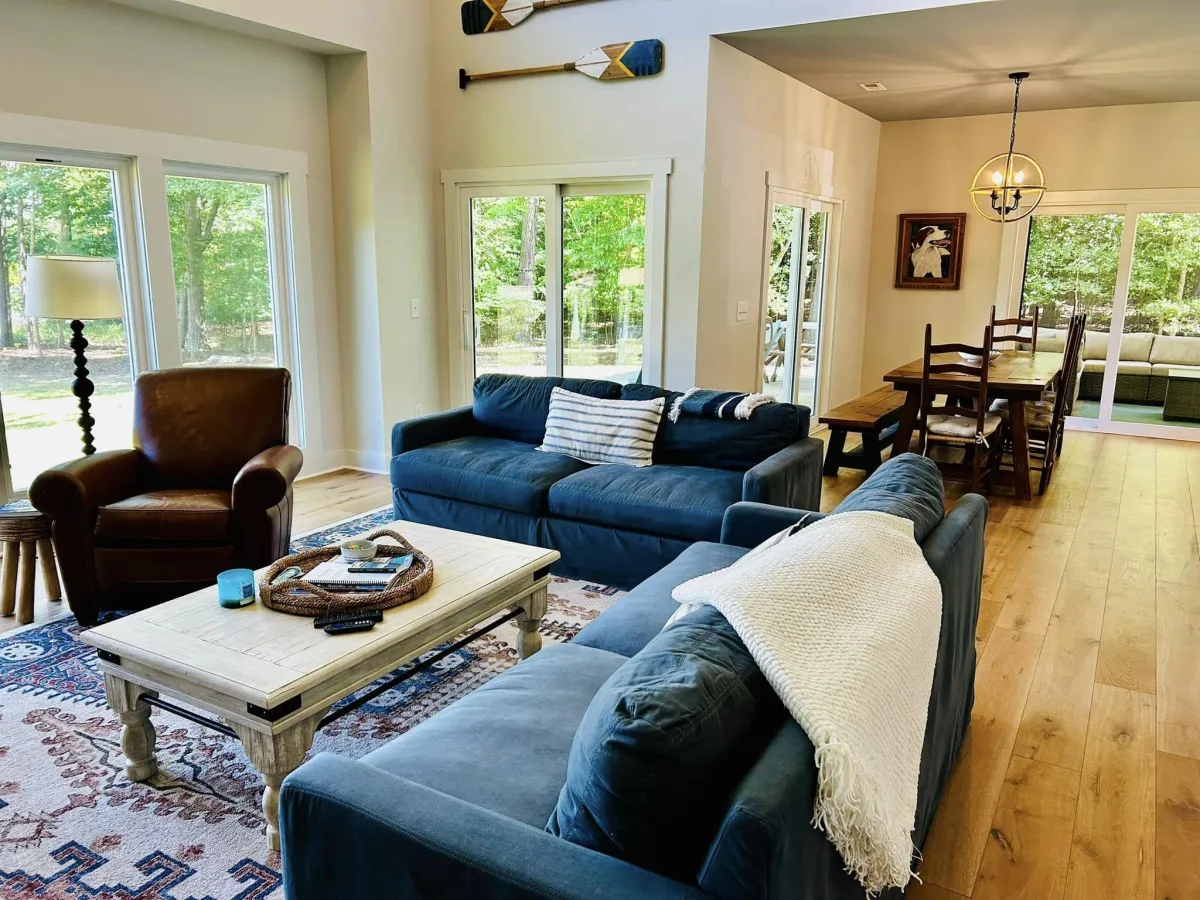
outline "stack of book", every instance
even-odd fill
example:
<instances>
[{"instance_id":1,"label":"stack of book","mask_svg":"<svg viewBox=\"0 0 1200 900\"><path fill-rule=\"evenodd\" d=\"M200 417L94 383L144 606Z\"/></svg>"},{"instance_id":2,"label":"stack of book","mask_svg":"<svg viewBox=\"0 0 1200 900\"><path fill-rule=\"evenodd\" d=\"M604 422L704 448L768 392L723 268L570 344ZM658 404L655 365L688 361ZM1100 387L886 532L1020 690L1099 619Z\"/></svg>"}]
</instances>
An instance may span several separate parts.
<instances>
[{"instance_id":1,"label":"stack of book","mask_svg":"<svg viewBox=\"0 0 1200 900\"><path fill-rule=\"evenodd\" d=\"M304 580L317 587L330 592L359 593L377 592L386 589L396 574L411 566L412 556L378 559L363 562L337 558L319 564L306 575Z\"/></svg>"}]
</instances>

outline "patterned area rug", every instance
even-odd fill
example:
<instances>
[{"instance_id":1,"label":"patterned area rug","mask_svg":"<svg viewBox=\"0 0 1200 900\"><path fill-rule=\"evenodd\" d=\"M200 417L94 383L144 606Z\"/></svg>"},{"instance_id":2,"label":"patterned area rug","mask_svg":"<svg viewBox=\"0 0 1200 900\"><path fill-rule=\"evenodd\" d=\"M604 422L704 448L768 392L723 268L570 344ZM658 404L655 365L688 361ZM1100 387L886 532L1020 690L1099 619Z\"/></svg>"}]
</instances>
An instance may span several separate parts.
<instances>
[{"instance_id":1,"label":"patterned area rug","mask_svg":"<svg viewBox=\"0 0 1200 900\"><path fill-rule=\"evenodd\" d=\"M266 850L265 824L260 811L261 782L244 755L238 741L154 709L160 772L148 783L128 782L119 743L120 724L105 705L102 680L94 666L95 652L77 640L79 629L70 616L0 638L0 899L32 898L121 900L254 900L283 898L278 854ZM516 627L510 622L319 732L312 748L359 758L463 696L516 663ZM614 589L554 578L541 631L546 641L567 641L620 594ZM293 549L327 544L391 521L385 508L296 539Z\"/></svg>"}]
</instances>

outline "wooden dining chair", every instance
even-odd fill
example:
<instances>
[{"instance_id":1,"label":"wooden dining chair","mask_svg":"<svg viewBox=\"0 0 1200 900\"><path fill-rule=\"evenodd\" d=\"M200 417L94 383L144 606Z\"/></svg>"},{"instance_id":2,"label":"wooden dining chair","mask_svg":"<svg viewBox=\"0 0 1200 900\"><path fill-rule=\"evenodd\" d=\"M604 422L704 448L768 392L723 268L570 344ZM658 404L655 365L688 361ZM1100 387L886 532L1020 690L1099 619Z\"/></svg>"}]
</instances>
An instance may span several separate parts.
<instances>
[{"instance_id":1,"label":"wooden dining chair","mask_svg":"<svg viewBox=\"0 0 1200 900\"><path fill-rule=\"evenodd\" d=\"M1066 419L1075 391L1075 380L1083 337L1083 316L1073 317L1069 325L1063 365L1052 403L1048 409L1044 404L1034 404L1027 408L1026 426L1029 437L1029 448L1031 467L1041 472L1038 491L1039 495L1043 495L1050 483L1058 459L1062 451Z\"/></svg>"},{"instance_id":2,"label":"wooden dining chair","mask_svg":"<svg viewBox=\"0 0 1200 900\"><path fill-rule=\"evenodd\" d=\"M938 345L932 344L932 324L926 325L918 426L919 449L922 455L929 456L930 447L939 445L962 449L965 454L961 463L935 461L946 479L970 482L972 491L979 492L991 486L1003 454L1003 419L988 408L988 373L993 344L991 326L985 329L982 347L977 347L956 343ZM933 400L939 393L973 400L973 410L949 405L936 407ZM956 385L952 382L933 383L931 376L962 375L973 379ZM934 361L941 354L957 354L960 358L947 361Z\"/></svg>"},{"instance_id":3,"label":"wooden dining chair","mask_svg":"<svg viewBox=\"0 0 1200 900\"><path fill-rule=\"evenodd\" d=\"M1013 349L1026 349L1031 353L1036 352L1040 312L1040 308L1034 306L1032 318L1026 319L1018 318L996 319L996 306L992 305L989 326L992 330L994 344L1005 344L1011 342L1016 345ZM997 329L1014 326L1016 330L1012 333L999 333ZM1021 332L1021 328L1028 329L1026 333Z\"/></svg>"}]
</instances>

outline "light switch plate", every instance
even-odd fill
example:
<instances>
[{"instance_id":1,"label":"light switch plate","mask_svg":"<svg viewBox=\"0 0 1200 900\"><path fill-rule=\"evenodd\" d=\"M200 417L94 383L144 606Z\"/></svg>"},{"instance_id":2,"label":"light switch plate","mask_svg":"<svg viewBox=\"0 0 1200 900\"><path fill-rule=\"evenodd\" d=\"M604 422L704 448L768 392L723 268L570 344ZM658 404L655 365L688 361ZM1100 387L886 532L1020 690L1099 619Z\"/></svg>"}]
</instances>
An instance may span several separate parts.
<instances>
[{"instance_id":1,"label":"light switch plate","mask_svg":"<svg viewBox=\"0 0 1200 900\"><path fill-rule=\"evenodd\" d=\"M418 418L424 415L424 405L419 403L415 405L415 414Z\"/></svg>"},{"instance_id":2,"label":"light switch plate","mask_svg":"<svg viewBox=\"0 0 1200 900\"><path fill-rule=\"evenodd\" d=\"M420 300L416 298L410 299L410 314L411 318L420 318Z\"/></svg>"},{"instance_id":3,"label":"light switch plate","mask_svg":"<svg viewBox=\"0 0 1200 900\"><path fill-rule=\"evenodd\" d=\"M748 320L749 310L748 302L742 301L737 303L736 312L736 321L740 322Z\"/></svg>"}]
</instances>

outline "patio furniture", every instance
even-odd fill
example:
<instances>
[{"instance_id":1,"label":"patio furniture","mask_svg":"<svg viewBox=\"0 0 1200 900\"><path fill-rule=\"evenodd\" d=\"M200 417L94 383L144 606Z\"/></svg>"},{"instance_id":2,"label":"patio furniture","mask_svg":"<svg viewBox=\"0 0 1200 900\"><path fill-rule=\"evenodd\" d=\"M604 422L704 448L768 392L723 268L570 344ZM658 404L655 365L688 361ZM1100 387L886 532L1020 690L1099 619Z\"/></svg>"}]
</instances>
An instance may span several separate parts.
<instances>
[{"instance_id":1,"label":"patio furniture","mask_svg":"<svg viewBox=\"0 0 1200 900\"><path fill-rule=\"evenodd\" d=\"M818 420L830 427L830 435L823 471L823 475L836 477L840 467L860 469L870 474L882 464L881 451L894 434L900 420L906 394L889 386L884 386L830 410ZM861 435L862 447L858 452L846 452L844 448L848 432Z\"/></svg>"},{"instance_id":2,"label":"patio furniture","mask_svg":"<svg viewBox=\"0 0 1200 900\"><path fill-rule=\"evenodd\" d=\"M50 519L25 503L0 507L0 540L3 544L3 562L0 580L0 615L9 616L15 613L19 625L32 623L35 579L34 570L39 555L47 595L53 601L60 601L62 597L51 539Z\"/></svg>"},{"instance_id":3,"label":"patio furniture","mask_svg":"<svg viewBox=\"0 0 1200 900\"><path fill-rule=\"evenodd\" d=\"M1169 370L1163 413L1163 419L1169 421L1177 421L1200 422L1200 369L1188 368L1173 368Z\"/></svg>"}]
</instances>

